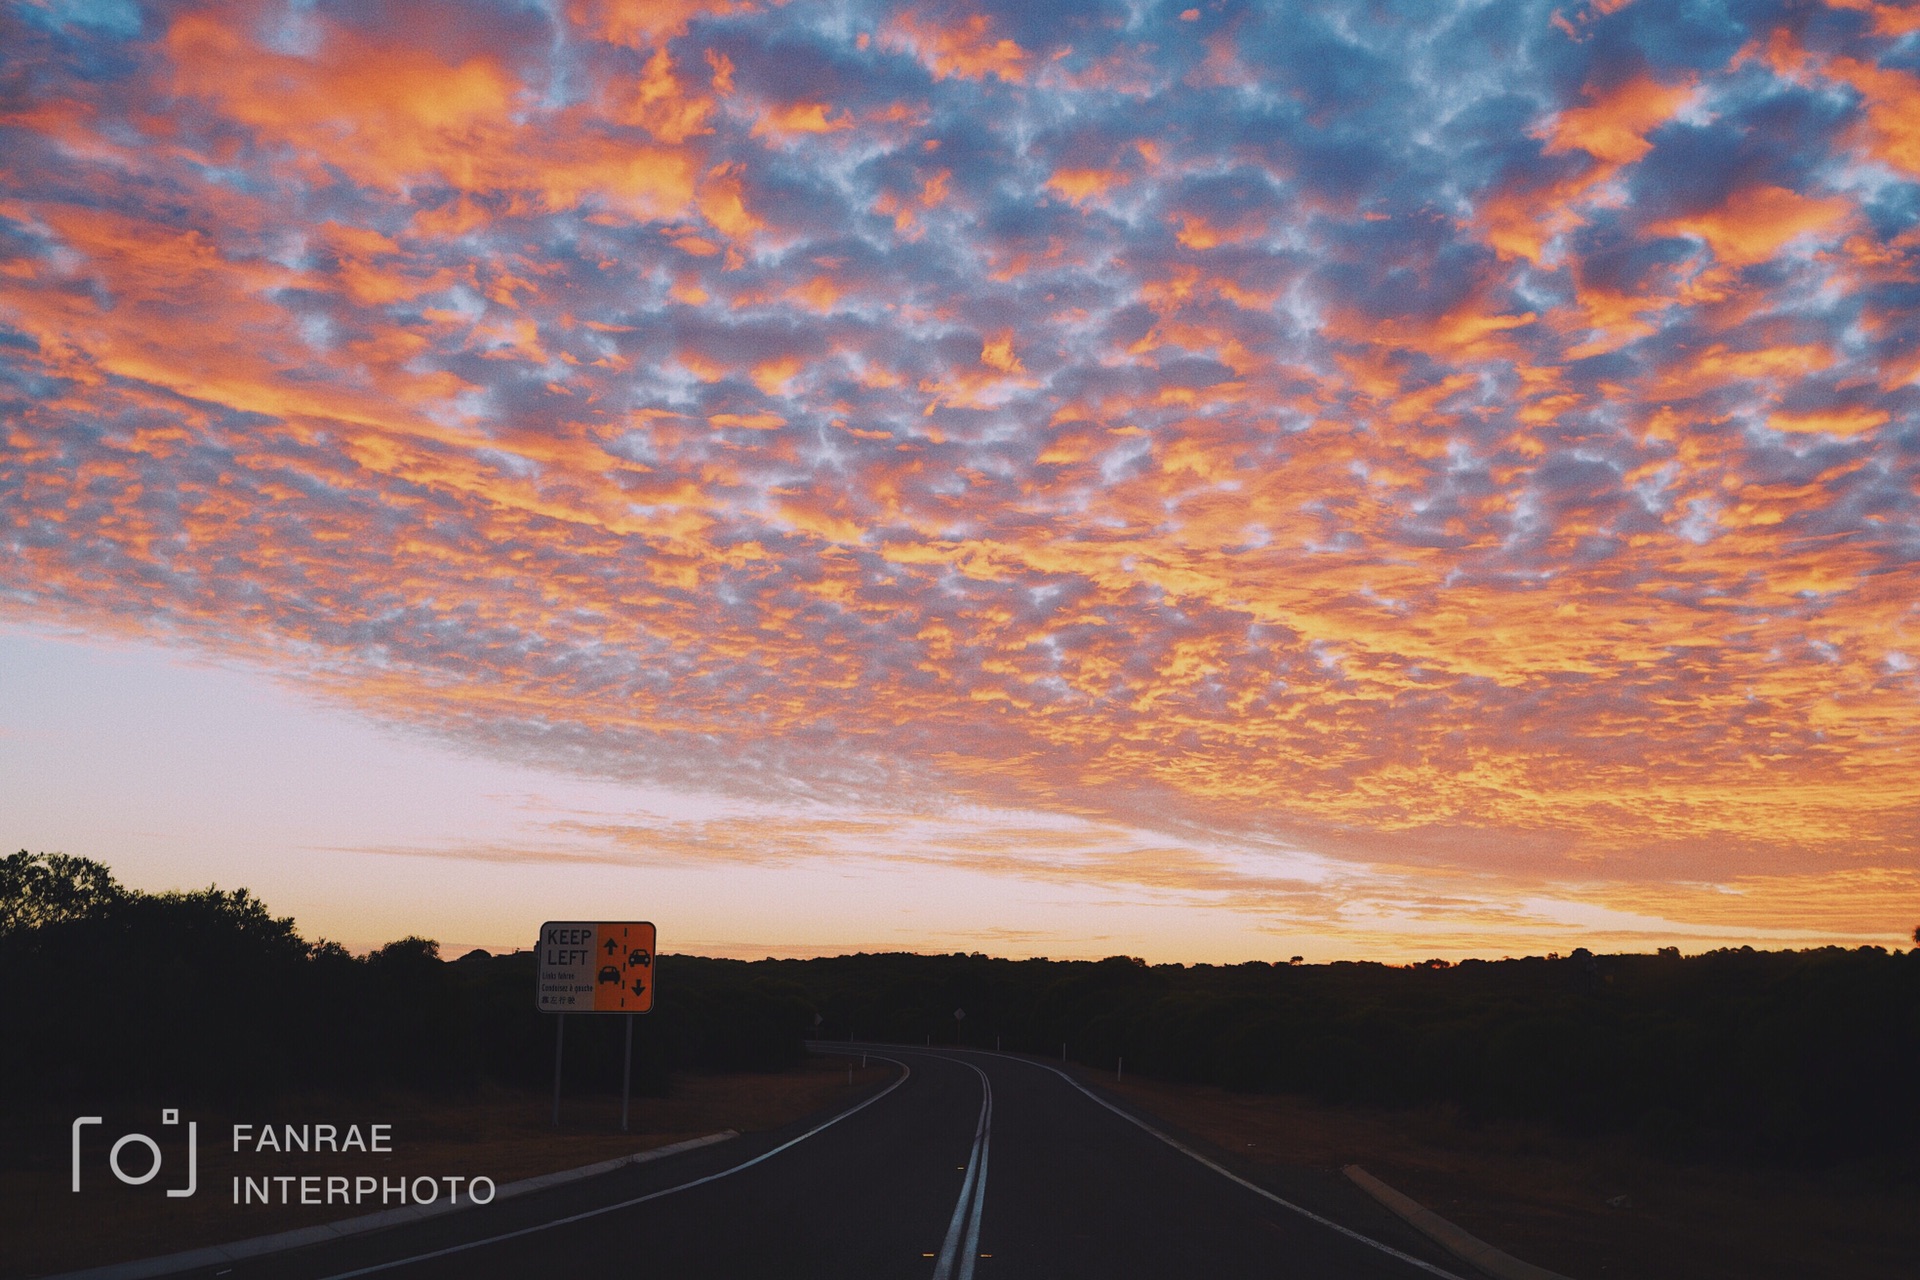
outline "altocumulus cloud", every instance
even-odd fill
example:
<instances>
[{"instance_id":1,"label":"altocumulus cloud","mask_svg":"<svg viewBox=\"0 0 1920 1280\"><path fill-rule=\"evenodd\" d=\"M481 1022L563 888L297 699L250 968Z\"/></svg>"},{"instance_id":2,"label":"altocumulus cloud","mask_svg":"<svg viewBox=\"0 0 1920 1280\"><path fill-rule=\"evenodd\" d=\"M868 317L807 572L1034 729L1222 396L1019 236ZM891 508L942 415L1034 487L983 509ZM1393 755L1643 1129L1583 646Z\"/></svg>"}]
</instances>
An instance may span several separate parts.
<instances>
[{"instance_id":1,"label":"altocumulus cloud","mask_svg":"<svg viewBox=\"0 0 1920 1280\"><path fill-rule=\"evenodd\" d=\"M296 662L367 708L590 771L726 784L750 795L943 794L1431 869L1605 882L1623 912L1801 913L1845 898L1845 928L1864 927L1915 888L1920 397L1920 19L1897 4L857 4L585 0L552 5L17 3L0 15L1 590L11 610ZM1746 879L1739 912L1697 886Z\"/></svg>"}]
</instances>

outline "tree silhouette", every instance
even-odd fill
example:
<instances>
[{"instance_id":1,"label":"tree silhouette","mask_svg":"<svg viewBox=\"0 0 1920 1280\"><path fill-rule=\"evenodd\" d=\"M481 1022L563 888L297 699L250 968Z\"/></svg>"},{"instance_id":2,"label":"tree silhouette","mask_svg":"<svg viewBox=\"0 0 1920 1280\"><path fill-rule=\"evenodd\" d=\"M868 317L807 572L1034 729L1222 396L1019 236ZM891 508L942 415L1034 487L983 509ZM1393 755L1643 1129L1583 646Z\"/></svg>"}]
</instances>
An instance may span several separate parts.
<instances>
[{"instance_id":1,"label":"tree silhouette","mask_svg":"<svg viewBox=\"0 0 1920 1280\"><path fill-rule=\"evenodd\" d=\"M89 859L56 853L29 854L25 849L0 859L0 938L19 930L34 929L64 920L90 915L126 897L107 866Z\"/></svg>"}]
</instances>

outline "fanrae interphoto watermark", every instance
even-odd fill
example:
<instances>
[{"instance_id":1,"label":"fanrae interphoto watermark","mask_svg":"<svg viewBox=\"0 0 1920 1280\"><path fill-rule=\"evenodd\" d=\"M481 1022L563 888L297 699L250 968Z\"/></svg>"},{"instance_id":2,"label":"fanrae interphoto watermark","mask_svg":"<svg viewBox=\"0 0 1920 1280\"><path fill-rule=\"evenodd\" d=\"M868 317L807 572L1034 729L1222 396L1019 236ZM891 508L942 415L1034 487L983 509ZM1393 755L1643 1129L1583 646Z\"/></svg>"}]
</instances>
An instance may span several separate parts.
<instances>
[{"instance_id":1,"label":"fanrae interphoto watermark","mask_svg":"<svg viewBox=\"0 0 1920 1280\"><path fill-rule=\"evenodd\" d=\"M363 1171L357 1158L390 1157L394 1150L392 1123L284 1123L252 1122L230 1125L230 1152L249 1166L232 1173L228 1190L233 1205L377 1206L487 1204L495 1198L495 1181L486 1175L400 1175ZM71 1191L79 1195L100 1167L125 1186L145 1186L159 1178L171 1155L177 1158L183 1182L163 1189L167 1199L192 1198L199 1189L199 1122L182 1120L179 1108L164 1108L159 1115L164 1140L139 1131L112 1135L91 1132L105 1123L102 1115L78 1115L71 1124ZM275 1163L291 1156L330 1157L343 1161L339 1172L281 1172Z\"/></svg>"}]
</instances>

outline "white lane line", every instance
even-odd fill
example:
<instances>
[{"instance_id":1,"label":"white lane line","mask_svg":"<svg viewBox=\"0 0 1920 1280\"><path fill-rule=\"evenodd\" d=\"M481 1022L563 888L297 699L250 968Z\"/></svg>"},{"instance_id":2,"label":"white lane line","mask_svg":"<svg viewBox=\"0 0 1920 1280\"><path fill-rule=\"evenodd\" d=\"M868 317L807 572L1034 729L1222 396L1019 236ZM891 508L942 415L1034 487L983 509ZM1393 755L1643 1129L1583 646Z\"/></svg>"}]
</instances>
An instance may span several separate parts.
<instances>
[{"instance_id":1,"label":"white lane line","mask_svg":"<svg viewBox=\"0 0 1920 1280\"><path fill-rule=\"evenodd\" d=\"M972 1252L977 1246L979 1216L984 1194L987 1148L991 1127L992 1098L990 1082L985 1072L974 1064L960 1060L980 1077L982 1088L982 1101L966 1172L960 1194L933 1273L933 1280L953 1280L956 1255L967 1227L970 1200L973 1211L968 1255L961 1264L960 1280L971 1280L973 1264Z\"/></svg>"},{"instance_id":2,"label":"white lane line","mask_svg":"<svg viewBox=\"0 0 1920 1280\"><path fill-rule=\"evenodd\" d=\"M987 1115L981 1143L979 1173L974 1192L969 1224L960 1273L960 1280L972 1280L978 1253L981 1220L987 1181L993 1106L991 1079L982 1071L981 1075L986 1094Z\"/></svg>"},{"instance_id":3,"label":"white lane line","mask_svg":"<svg viewBox=\"0 0 1920 1280\"><path fill-rule=\"evenodd\" d=\"M1405 1262L1443 1280L1464 1280L1457 1275L1354 1230L1292 1202L1240 1176L1178 1140L1097 1095L1063 1071L1046 1064L1008 1054L992 1054L1048 1071L1062 1079L1092 1101L1229 1180L1295 1213L1347 1237ZM961 1050L965 1052L987 1054L986 1050Z\"/></svg>"},{"instance_id":4,"label":"white lane line","mask_svg":"<svg viewBox=\"0 0 1920 1280\"><path fill-rule=\"evenodd\" d=\"M617 1203L599 1207L516 1230L332 1275L324 1280L346 1280L463 1252L615 1212L722 1179L752 1167L806 1140L880 1100L905 1083L911 1072L906 1063L874 1053L875 1058L901 1066L902 1074L885 1089L825 1121L812 1129L758 1156L719 1172Z\"/></svg>"},{"instance_id":5,"label":"white lane line","mask_svg":"<svg viewBox=\"0 0 1920 1280\"><path fill-rule=\"evenodd\" d=\"M145 1280L278 1254L317 1243L327 1243L397 1226L469 1211L480 1206L439 1202L395 1208L328 1223L203 1248L47 1276L41 1280ZM740 1136L733 1129L610 1160L507 1183L496 1188L495 1202L668 1157Z\"/></svg>"}]
</instances>

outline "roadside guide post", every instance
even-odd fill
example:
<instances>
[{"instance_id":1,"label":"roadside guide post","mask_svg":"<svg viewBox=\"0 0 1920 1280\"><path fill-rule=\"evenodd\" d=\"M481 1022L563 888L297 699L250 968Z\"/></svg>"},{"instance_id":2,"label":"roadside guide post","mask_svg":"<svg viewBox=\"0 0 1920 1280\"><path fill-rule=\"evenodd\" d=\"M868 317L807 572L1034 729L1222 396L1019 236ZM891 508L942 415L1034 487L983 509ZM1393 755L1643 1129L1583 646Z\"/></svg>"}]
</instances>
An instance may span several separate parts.
<instances>
[{"instance_id":1,"label":"roadside guide post","mask_svg":"<svg viewBox=\"0 0 1920 1280\"><path fill-rule=\"evenodd\" d=\"M570 1013L626 1013L621 1119L622 1132L628 1129L631 1069L633 1014L651 1012L654 992L653 959L657 953L655 926L650 922L549 922L541 925L537 953L536 1007L541 1011L556 1013L556 1039L553 1126L559 1127L565 1014Z\"/></svg>"},{"instance_id":2,"label":"roadside guide post","mask_svg":"<svg viewBox=\"0 0 1920 1280\"><path fill-rule=\"evenodd\" d=\"M556 1019L556 1044L552 1127L558 1128L560 1121L561 1079L562 1058L564 1039L564 1012L560 1012Z\"/></svg>"},{"instance_id":3,"label":"roadside guide post","mask_svg":"<svg viewBox=\"0 0 1920 1280\"><path fill-rule=\"evenodd\" d=\"M634 1014L628 1013L625 1019L625 1029L623 1063L623 1087L620 1128L623 1133L629 1130L629 1102Z\"/></svg>"},{"instance_id":4,"label":"roadside guide post","mask_svg":"<svg viewBox=\"0 0 1920 1280\"><path fill-rule=\"evenodd\" d=\"M966 1015L964 1009L957 1007L954 1012L954 1016L956 1023L956 1046L962 1043L962 1023Z\"/></svg>"}]
</instances>

